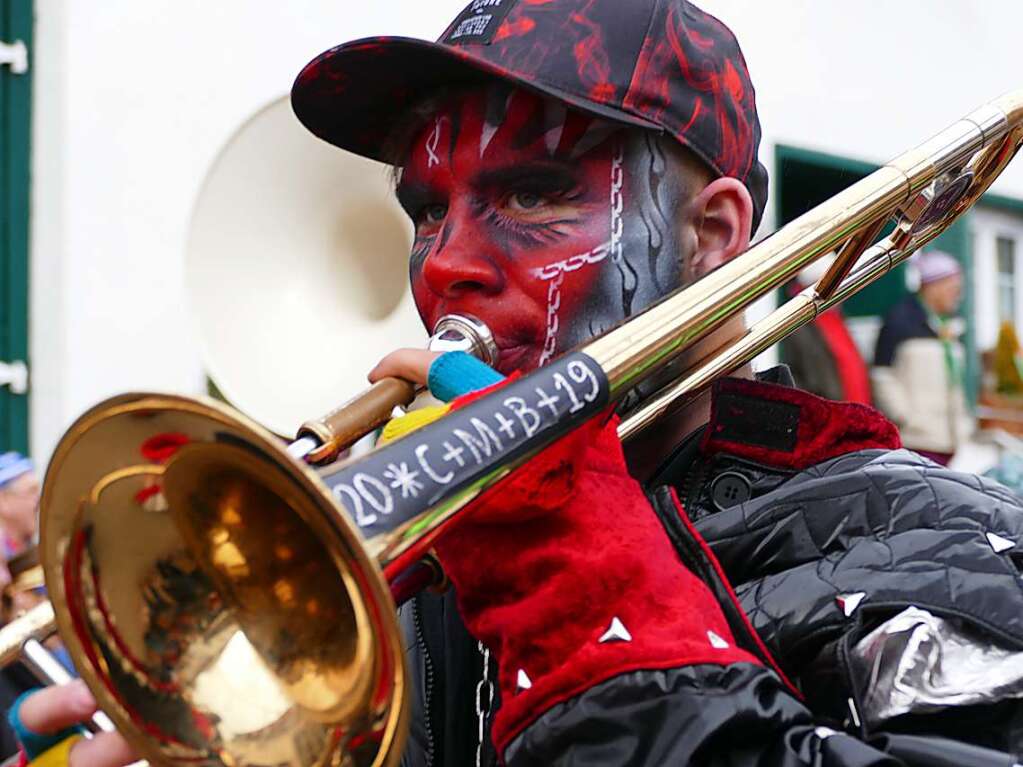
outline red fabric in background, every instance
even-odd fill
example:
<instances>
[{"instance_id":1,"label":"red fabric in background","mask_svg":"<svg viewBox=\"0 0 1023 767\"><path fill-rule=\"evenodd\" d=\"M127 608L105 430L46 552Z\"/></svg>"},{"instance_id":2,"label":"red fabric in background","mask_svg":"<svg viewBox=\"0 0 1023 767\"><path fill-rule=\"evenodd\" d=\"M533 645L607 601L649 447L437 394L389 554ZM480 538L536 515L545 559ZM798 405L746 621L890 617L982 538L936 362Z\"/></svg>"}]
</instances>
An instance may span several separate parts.
<instances>
[{"instance_id":1,"label":"red fabric in background","mask_svg":"<svg viewBox=\"0 0 1023 767\"><path fill-rule=\"evenodd\" d=\"M836 307L825 312L816 319L817 325L834 359L844 391L844 400L868 405L872 405L872 399L868 368L850 334L840 309Z\"/></svg>"}]
</instances>

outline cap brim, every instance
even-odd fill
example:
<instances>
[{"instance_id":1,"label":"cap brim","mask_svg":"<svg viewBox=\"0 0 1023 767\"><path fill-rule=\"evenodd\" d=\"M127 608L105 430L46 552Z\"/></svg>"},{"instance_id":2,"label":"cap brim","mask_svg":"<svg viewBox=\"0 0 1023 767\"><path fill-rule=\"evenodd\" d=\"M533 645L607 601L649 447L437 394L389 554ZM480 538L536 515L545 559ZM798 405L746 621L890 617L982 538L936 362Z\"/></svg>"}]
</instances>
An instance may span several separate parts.
<instances>
[{"instance_id":1,"label":"cap brim","mask_svg":"<svg viewBox=\"0 0 1023 767\"><path fill-rule=\"evenodd\" d=\"M304 126L321 139L359 155L386 162L392 160L384 154L396 126L405 120L409 109L435 89L465 86L496 78L563 102L581 111L617 123L661 131L660 127L648 120L565 91L541 81L521 75L474 55L471 48L457 48L412 38L385 37L357 40L331 49L312 60L300 73L293 87L291 97L293 109Z\"/></svg>"}]
</instances>

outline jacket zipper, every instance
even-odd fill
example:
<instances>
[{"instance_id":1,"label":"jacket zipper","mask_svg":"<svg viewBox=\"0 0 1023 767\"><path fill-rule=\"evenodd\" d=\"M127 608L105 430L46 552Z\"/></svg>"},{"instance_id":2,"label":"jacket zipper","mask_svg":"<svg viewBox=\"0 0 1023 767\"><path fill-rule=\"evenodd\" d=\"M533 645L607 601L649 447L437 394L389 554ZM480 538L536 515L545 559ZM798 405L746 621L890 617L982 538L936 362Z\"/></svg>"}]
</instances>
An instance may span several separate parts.
<instances>
[{"instance_id":1,"label":"jacket zipper","mask_svg":"<svg viewBox=\"0 0 1023 767\"><path fill-rule=\"evenodd\" d=\"M427 737L426 767L432 767L434 760L435 740L431 710L433 700L434 670L432 658L425 639L419 607L419 597L412 599L412 613L417 643L424 659L424 669L425 683L423 712L425 729Z\"/></svg>"},{"instance_id":2,"label":"jacket zipper","mask_svg":"<svg viewBox=\"0 0 1023 767\"><path fill-rule=\"evenodd\" d=\"M689 509L696 508L696 497L701 486L706 470L706 460L699 458L695 460L684 478L680 495L683 507Z\"/></svg>"}]
</instances>

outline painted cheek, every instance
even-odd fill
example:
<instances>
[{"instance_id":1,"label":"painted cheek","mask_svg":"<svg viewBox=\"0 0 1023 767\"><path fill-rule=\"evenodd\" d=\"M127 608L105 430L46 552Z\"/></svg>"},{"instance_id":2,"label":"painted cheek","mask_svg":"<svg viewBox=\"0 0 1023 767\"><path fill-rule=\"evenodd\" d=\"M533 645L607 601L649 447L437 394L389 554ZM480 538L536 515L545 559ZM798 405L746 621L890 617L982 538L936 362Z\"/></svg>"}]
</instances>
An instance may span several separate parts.
<instances>
[{"instance_id":1,"label":"painted cheek","mask_svg":"<svg viewBox=\"0 0 1023 767\"><path fill-rule=\"evenodd\" d=\"M509 281L517 286L521 295L538 308L542 307L543 334L540 364L544 364L569 348L563 341L578 336L574 329L578 322L586 322L586 314L595 308L586 299L592 292L592 285L608 255L609 215L606 203L588 209L573 225L571 234L556 244L535 248L511 249L506 267Z\"/></svg>"},{"instance_id":2,"label":"painted cheek","mask_svg":"<svg viewBox=\"0 0 1023 767\"><path fill-rule=\"evenodd\" d=\"M432 331L433 326L439 318L438 313L439 298L427 288L422 278L421 269L411 275L412 283L411 283L413 299L424 326L428 331Z\"/></svg>"},{"instance_id":3,"label":"painted cheek","mask_svg":"<svg viewBox=\"0 0 1023 767\"><path fill-rule=\"evenodd\" d=\"M430 259L435 257L443 231L443 226L440 231L428 237L417 239L410 262L410 281L413 298L422 320L427 327L431 328L439 317L438 307L442 299L442 293L433 289L426 278L425 271L427 263Z\"/></svg>"},{"instance_id":4,"label":"painted cheek","mask_svg":"<svg viewBox=\"0 0 1023 767\"><path fill-rule=\"evenodd\" d=\"M565 276L560 286L562 318L566 326L572 324L578 319L580 314L592 314L599 313L603 307L596 305L587 300L591 295L594 284L598 281L602 271L603 264L598 264Z\"/></svg>"}]
</instances>

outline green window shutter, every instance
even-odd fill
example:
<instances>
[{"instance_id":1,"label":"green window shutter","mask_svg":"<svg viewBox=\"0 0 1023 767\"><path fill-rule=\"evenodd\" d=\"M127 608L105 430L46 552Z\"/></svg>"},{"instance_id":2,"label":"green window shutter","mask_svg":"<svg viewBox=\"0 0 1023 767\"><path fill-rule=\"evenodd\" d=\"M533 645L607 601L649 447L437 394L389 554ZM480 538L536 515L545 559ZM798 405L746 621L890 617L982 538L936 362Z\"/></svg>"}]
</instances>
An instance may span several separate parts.
<instances>
[{"instance_id":1,"label":"green window shutter","mask_svg":"<svg viewBox=\"0 0 1023 767\"><path fill-rule=\"evenodd\" d=\"M10 66L0 66L0 362L28 361L28 264L31 73L14 74ZM28 394L13 394L9 387L0 387L0 451L13 449L28 453ZM33 19L31 0L0 0L0 42L12 43L21 40L31 52Z\"/></svg>"}]
</instances>

